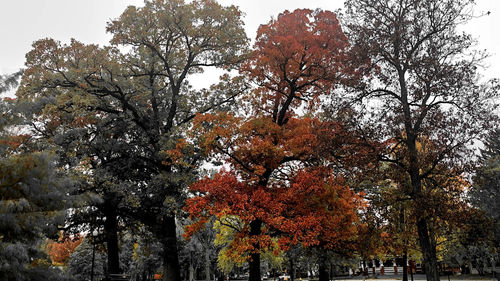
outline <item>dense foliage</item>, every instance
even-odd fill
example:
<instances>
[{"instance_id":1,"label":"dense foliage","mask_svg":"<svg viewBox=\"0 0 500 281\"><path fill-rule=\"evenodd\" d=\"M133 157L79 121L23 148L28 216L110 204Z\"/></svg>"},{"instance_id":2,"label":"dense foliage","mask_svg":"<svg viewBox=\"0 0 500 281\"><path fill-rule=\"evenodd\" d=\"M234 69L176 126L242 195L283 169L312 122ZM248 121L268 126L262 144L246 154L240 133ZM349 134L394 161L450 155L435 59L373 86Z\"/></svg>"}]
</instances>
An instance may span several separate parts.
<instances>
[{"instance_id":1,"label":"dense foliage","mask_svg":"<svg viewBox=\"0 0 500 281\"><path fill-rule=\"evenodd\" d=\"M0 100L0 280L42 280L102 278L111 274L124 274L135 280L223 279L224 274L248 275L249 281L260 281L262 272L277 273L288 267L293 279L305 272L329 281L331 273L376 260L403 257L404 279L408 280L406 262L422 261L428 280L439 280L438 262L466 267L473 263L481 274L490 260L497 261L500 244L499 176L498 81L480 82L478 68L486 53L473 50L474 38L458 32L459 26L473 17L473 1L443 0L348 0L341 22L332 11L301 9L283 12L259 27L253 48L249 48L240 12L236 6L222 6L214 0L146 0L143 7L130 6L116 19L109 21L107 28L113 39L104 47L73 40L67 44L49 38L36 41L26 57L26 69L17 73L0 76L0 94L16 88L22 76L15 98ZM197 80L205 70L216 68L225 73L207 89L197 89ZM477 141L485 141L479 157Z\"/></svg>"}]
</instances>

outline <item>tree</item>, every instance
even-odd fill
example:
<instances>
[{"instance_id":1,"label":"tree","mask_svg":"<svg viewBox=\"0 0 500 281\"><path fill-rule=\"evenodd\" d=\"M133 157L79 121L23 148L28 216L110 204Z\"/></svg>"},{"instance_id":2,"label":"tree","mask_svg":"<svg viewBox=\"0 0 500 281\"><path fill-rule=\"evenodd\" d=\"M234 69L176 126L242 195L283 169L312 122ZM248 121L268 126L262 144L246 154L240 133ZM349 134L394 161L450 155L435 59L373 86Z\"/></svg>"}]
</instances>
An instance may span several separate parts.
<instances>
[{"instance_id":1,"label":"tree","mask_svg":"<svg viewBox=\"0 0 500 281\"><path fill-rule=\"evenodd\" d=\"M349 34L361 56L367 55L374 64L370 83L358 91L354 98L365 102L374 101L368 109L372 122L366 125L376 130L379 142L396 141L387 145L387 151L381 154L381 160L388 162L405 174L409 182L407 193L417 205L428 202L427 196L443 187L432 183L434 176L443 172L448 173L450 177L461 176L470 166L474 150L467 145L492 126L492 115L497 86L495 82L488 84L478 84L476 68L485 54L471 50L474 42L470 35L458 34L457 27L472 18L473 1L463 1L449 0L445 1L413 0L395 1L351 0L346 2ZM439 280L433 231L429 224L429 217L421 207L422 212L415 214L420 247L423 253L427 280ZM417 143L428 137L433 143L434 149L425 153L418 152ZM404 147L404 152L394 155L391 151L400 145Z\"/></svg>"},{"instance_id":2,"label":"tree","mask_svg":"<svg viewBox=\"0 0 500 281\"><path fill-rule=\"evenodd\" d=\"M500 218L499 214L500 210L500 205L497 199L500 194L500 174L499 170L500 164L500 150L499 141L500 129L493 129L490 133L485 142L485 146L481 154L481 166L478 167L474 180L474 184L469 194L470 199L473 205L483 211L492 221L492 230L494 235L493 240L493 247L500 248Z\"/></svg>"},{"instance_id":3,"label":"tree","mask_svg":"<svg viewBox=\"0 0 500 281\"><path fill-rule=\"evenodd\" d=\"M96 248L92 241L88 238L83 238L82 242L75 250L70 256L68 263L68 271L71 277L79 281L86 281L90 279L91 274L92 270L92 265L93 253L94 251L94 266L93 270L94 274L94 280L98 280L97 276L98 277L104 276L105 270L106 259L102 252L102 248Z\"/></svg>"},{"instance_id":4,"label":"tree","mask_svg":"<svg viewBox=\"0 0 500 281\"><path fill-rule=\"evenodd\" d=\"M187 208L196 221L188 230L188 236L200 229L212 215L219 217L234 216L243 222L230 247L249 261L249 281L260 281L260 254L273 247L272 235L283 234L282 245L301 243L309 245L322 245L338 246L345 232L349 232L351 227L341 228L353 224L353 194L341 181L341 177L331 176L332 171L328 167L313 169L332 159L334 153L345 156L349 141L355 142L348 130L339 123L321 122L318 118L306 117L299 112L299 107L311 114L317 109L320 96L330 95L339 84L354 84L361 73L354 65L347 51L349 46L334 13L326 11L297 10L280 14L278 18L259 28L252 57L242 66L241 71L253 80L258 87L243 98L246 115L226 113L201 115L197 117L193 131L207 153L230 164L230 170L219 172L211 178L205 178L189 187L196 196L187 200ZM306 204L308 209L293 208L290 204L300 202ZM321 222L330 222L325 230L317 228ZM321 212L313 200L330 211ZM309 202L306 194L299 191L309 192L314 195ZM308 186L316 176L317 184ZM340 210L346 211L343 215L337 216ZM312 213L322 216L315 218ZM334 193L338 197L330 198Z\"/></svg>"},{"instance_id":5,"label":"tree","mask_svg":"<svg viewBox=\"0 0 500 281\"><path fill-rule=\"evenodd\" d=\"M490 261L493 265L493 270L498 256L495 246L493 237L494 231L494 222L482 211L472 206L468 206L464 211L465 215L456 214L463 218L462 224L445 237L442 247L443 249L442 253L443 259L447 264L458 265L462 268L462 273L471 272L473 264L480 275L484 275L484 268Z\"/></svg>"},{"instance_id":6,"label":"tree","mask_svg":"<svg viewBox=\"0 0 500 281\"><path fill-rule=\"evenodd\" d=\"M482 165L477 170L474 180L474 185L470 193L470 197L474 205L486 212L496 223L500 223L500 215L499 217L500 205L496 199L500 194L500 175L499 171L500 161L500 157L499 140L500 130L496 129L488 136L485 147L481 154L482 158Z\"/></svg>"},{"instance_id":7,"label":"tree","mask_svg":"<svg viewBox=\"0 0 500 281\"><path fill-rule=\"evenodd\" d=\"M125 268L125 272L131 279L138 280L148 280L153 279L154 275L160 272L162 261L161 257L162 245L154 236L143 227L142 227L133 232L127 232L122 235L122 239L120 256L121 268Z\"/></svg>"},{"instance_id":8,"label":"tree","mask_svg":"<svg viewBox=\"0 0 500 281\"><path fill-rule=\"evenodd\" d=\"M106 159L94 159L92 155L86 155L100 164L115 163L105 168L116 183L124 183L131 189L126 193L134 197L131 215L149 227L163 245L164 280L180 280L175 217L183 203L184 189L193 177L195 167L201 157L196 154L192 144L186 141L184 132L196 114L222 108L241 91L239 80L227 78L217 87L197 92L191 89L187 80L190 75L202 72L205 67L231 68L242 60L247 41L240 18L240 13L234 6L224 7L213 1L194 1L187 3L180 0L155 0L146 2L143 8L129 6L119 18L109 23L107 30L112 33L111 46L101 48L94 45L85 45L74 40L68 46L47 38L36 42L33 49L27 56L27 67L18 96L28 101L36 100L42 109L36 115L48 125L58 126L62 116L70 115L70 119L76 122L83 121L78 114L82 113L85 126L90 123L88 117L95 119L104 116L107 120L106 127L120 130L120 134L110 134L109 138L116 146ZM90 140L97 135L92 132Z\"/></svg>"},{"instance_id":9,"label":"tree","mask_svg":"<svg viewBox=\"0 0 500 281\"><path fill-rule=\"evenodd\" d=\"M0 270L0 276L6 280L46 280L50 278L58 279L59 273L49 269L42 247L43 241L57 232L57 226L63 223L64 217L64 210L67 206L68 197L66 194L71 190L72 184L70 180L55 169L55 158L48 152L28 152L33 145L33 138L28 134L21 134L19 128L23 121L14 107L15 99L6 98L0 101L0 224L0 262L2 266ZM18 79L22 71L9 75L0 77L0 94L17 86Z\"/></svg>"},{"instance_id":10,"label":"tree","mask_svg":"<svg viewBox=\"0 0 500 281\"><path fill-rule=\"evenodd\" d=\"M65 209L69 200L67 194L72 186L70 181L56 170L55 161L50 153L44 152L33 153L19 152L26 144L26 138L18 136L2 136L0 138L0 148L2 152L0 160L0 243L0 261L2 265L0 269L0 276L5 280L46 280L56 277L58 273L48 269L48 263L42 249L42 244L45 239L57 233L57 226L64 223Z\"/></svg>"}]
</instances>

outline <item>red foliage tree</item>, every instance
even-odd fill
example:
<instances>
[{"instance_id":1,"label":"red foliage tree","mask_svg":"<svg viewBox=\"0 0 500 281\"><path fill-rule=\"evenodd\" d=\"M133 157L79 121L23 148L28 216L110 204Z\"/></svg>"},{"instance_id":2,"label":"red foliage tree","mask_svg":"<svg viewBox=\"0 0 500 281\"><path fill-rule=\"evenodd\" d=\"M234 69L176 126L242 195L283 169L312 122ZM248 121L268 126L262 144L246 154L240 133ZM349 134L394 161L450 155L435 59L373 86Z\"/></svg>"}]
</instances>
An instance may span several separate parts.
<instances>
[{"instance_id":1,"label":"red foliage tree","mask_svg":"<svg viewBox=\"0 0 500 281\"><path fill-rule=\"evenodd\" d=\"M299 243L308 246L338 247L341 242L354 235L355 210L359 204L357 197L338 176L334 176L327 166L333 162L333 155L350 155L344 159L352 159L354 155L347 153L356 140L342 123L325 122L299 114L307 112L312 113L317 107L320 96L330 95L339 84L355 83L360 76L362 68L354 68L349 57L349 46L334 14L326 11L297 10L292 13L287 11L279 15L277 19L259 28L253 57L240 69L259 86L245 97L246 104L253 114L249 117L225 113L216 115L198 115L193 131L206 151L230 164L230 170L220 172L212 178L204 178L189 188L198 195L188 200L186 208L196 220L187 230L187 236L200 229L211 215L219 217L227 215L238 216L244 225L230 247L235 251L248 256L250 281L260 281L260 253L272 246L272 235L280 234L280 246L285 247Z\"/></svg>"}]
</instances>

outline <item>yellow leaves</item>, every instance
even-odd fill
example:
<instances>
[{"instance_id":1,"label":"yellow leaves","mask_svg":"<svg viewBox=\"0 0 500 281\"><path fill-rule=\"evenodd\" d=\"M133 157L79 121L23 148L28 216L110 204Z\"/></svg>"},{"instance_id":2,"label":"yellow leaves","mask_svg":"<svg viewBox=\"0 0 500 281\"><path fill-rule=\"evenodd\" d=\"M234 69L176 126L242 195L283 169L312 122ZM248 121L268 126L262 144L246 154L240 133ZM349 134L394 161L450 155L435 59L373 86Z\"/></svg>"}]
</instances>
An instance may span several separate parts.
<instances>
[{"instance_id":1,"label":"yellow leaves","mask_svg":"<svg viewBox=\"0 0 500 281\"><path fill-rule=\"evenodd\" d=\"M227 240L223 249L219 252L218 259L218 267L225 272L230 272L236 265L240 266L251 259L251 254L257 252L261 252L261 259L269 261L274 266L278 266L282 264L284 260L283 252L280 250L277 239L273 239L267 235L261 235L253 237L246 236L235 234L233 234L232 237L226 238ZM218 244L221 246L225 244Z\"/></svg>"}]
</instances>

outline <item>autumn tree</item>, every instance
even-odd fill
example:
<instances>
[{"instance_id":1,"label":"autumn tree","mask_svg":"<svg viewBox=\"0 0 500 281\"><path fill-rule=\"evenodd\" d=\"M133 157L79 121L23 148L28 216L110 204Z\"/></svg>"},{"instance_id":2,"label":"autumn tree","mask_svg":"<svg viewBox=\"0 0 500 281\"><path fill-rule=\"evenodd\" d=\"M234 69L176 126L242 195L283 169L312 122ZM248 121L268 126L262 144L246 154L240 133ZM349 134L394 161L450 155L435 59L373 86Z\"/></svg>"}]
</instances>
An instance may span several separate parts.
<instances>
[{"instance_id":1,"label":"autumn tree","mask_svg":"<svg viewBox=\"0 0 500 281\"><path fill-rule=\"evenodd\" d=\"M248 114L226 113L201 115L197 117L193 131L207 153L230 164L229 170L223 170L212 177L203 179L189 187L198 196L188 199L188 209L193 217L199 218L188 230L188 235L202 227L210 216L224 217L231 216L237 217L242 224L229 248L246 257L249 264L249 281L260 281L260 269L261 253L275 246L271 236L277 235L281 237L280 246L285 247L293 244L302 243L308 246L340 247L341 241L351 234L354 221L355 197L339 175L333 177L331 168L324 165L330 159L327 151L342 155L347 149L347 143L354 142L347 129L339 123L321 121L314 117L305 117L305 113L313 113L317 108L320 96L332 95L335 88L341 84L355 83L359 73L347 52L349 45L334 13L327 11L297 10L293 12L285 12L259 28L252 57L241 67L241 72L249 77L258 86L242 98L243 109Z\"/></svg>"},{"instance_id":2,"label":"autumn tree","mask_svg":"<svg viewBox=\"0 0 500 281\"><path fill-rule=\"evenodd\" d=\"M179 269L175 217L183 201L183 189L191 179L199 156L194 155L194 150L189 142L184 141L184 131L196 114L222 107L240 92L238 80L227 79L210 90L198 91L191 89L187 80L190 75L202 72L205 67L219 67L230 68L241 60L247 41L240 18L240 13L234 6L224 7L213 1L193 1L188 3L178 0L146 1L143 8L129 6L118 19L109 22L107 30L113 35L110 46L85 45L74 40L68 46L47 38L34 43L33 49L27 56L27 67L18 96L28 102L36 102L38 111L34 114L44 125L42 131L52 126L58 127L64 121L91 127L102 118L107 122L97 124L114 132L103 135L91 129L88 140L108 138L110 150L100 158L90 154L77 161L78 166L92 161L100 166L112 180L105 183L129 187L127 194L133 197L129 202L133 207L131 215L149 227L163 245L164 280L180 280ZM114 266L113 271L121 270ZM227 84L232 86L228 91Z\"/></svg>"},{"instance_id":3,"label":"autumn tree","mask_svg":"<svg viewBox=\"0 0 500 281\"><path fill-rule=\"evenodd\" d=\"M381 154L380 159L392 164L393 169L397 169L404 173L409 183L406 193L416 205L420 206L415 218L420 247L423 253L427 280L440 280L437 268L435 234L430 224L430 218L426 202L434 202L427 197L443 190L443 186L434 184L434 178L439 175L455 178L466 172L474 158L473 151L468 145L492 125L493 100L496 96L496 83L480 84L478 79L477 68L485 54L473 50L474 41L471 36L459 33L457 27L473 18L473 1L449 1L413 0L395 1L351 0L346 2L349 35L360 54L369 56L374 64L370 82L355 94L355 100L366 102L369 119L366 125L377 132L377 138L381 143L389 141L386 152ZM433 151L419 152L417 146L425 137L433 142ZM400 146L404 147L401 153L393 154L393 150Z\"/></svg>"}]
</instances>

